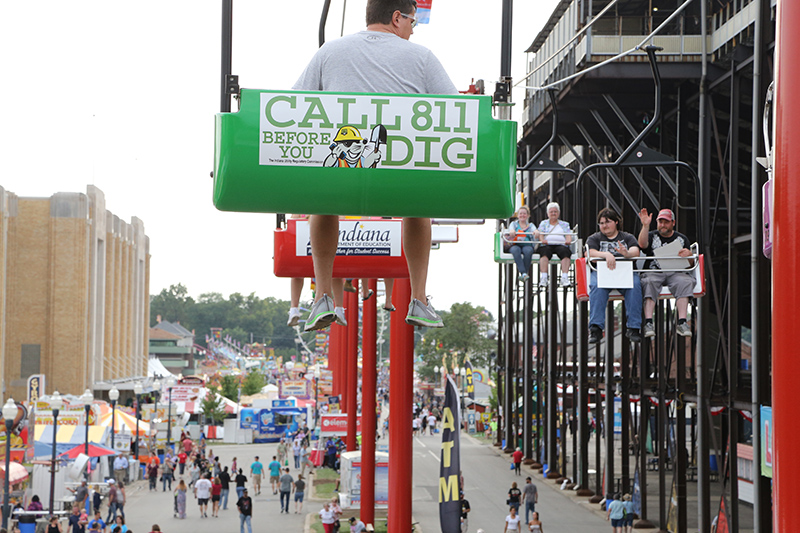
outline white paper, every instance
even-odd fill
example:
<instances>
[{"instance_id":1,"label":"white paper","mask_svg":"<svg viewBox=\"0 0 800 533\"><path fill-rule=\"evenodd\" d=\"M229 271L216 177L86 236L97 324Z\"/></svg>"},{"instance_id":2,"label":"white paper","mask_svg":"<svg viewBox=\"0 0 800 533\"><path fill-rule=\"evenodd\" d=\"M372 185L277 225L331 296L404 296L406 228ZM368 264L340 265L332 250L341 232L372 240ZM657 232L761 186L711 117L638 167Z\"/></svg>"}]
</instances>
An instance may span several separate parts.
<instances>
[{"instance_id":1,"label":"white paper","mask_svg":"<svg viewBox=\"0 0 800 533\"><path fill-rule=\"evenodd\" d=\"M597 277L598 287L602 288L617 289L626 289L633 288L633 262L617 260L616 265L614 270L609 270L606 261L597 261Z\"/></svg>"},{"instance_id":2,"label":"white paper","mask_svg":"<svg viewBox=\"0 0 800 533\"><path fill-rule=\"evenodd\" d=\"M654 256L658 258L658 263L661 269L670 270L678 270L687 269L690 265L689 260L681 258L679 259L659 259L662 257L677 257L679 252L684 248L678 238L670 243L653 250Z\"/></svg>"}]
</instances>

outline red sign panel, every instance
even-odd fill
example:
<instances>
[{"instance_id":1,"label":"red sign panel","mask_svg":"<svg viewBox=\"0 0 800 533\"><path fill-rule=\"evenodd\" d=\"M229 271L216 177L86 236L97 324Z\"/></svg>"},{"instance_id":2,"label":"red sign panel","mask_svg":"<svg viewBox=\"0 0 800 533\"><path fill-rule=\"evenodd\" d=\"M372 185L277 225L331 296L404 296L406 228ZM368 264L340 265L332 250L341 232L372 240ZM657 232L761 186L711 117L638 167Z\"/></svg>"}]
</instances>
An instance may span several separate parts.
<instances>
[{"instance_id":1,"label":"red sign panel","mask_svg":"<svg viewBox=\"0 0 800 533\"><path fill-rule=\"evenodd\" d=\"M343 436L347 434L347 414L335 414L333 415L322 415L320 418L320 436L324 437L333 436ZM356 430L357 434L361 434L361 418L360 415L357 419L357 425Z\"/></svg>"},{"instance_id":2,"label":"red sign panel","mask_svg":"<svg viewBox=\"0 0 800 533\"><path fill-rule=\"evenodd\" d=\"M350 218L340 220L340 232L339 246L334 263L333 278L409 278L405 256L400 239L401 221L376 218L361 219ZM307 243L307 220L289 219L285 230L274 230L274 274L278 277L314 278L313 263ZM300 229L302 243L297 241L299 223Z\"/></svg>"}]
</instances>

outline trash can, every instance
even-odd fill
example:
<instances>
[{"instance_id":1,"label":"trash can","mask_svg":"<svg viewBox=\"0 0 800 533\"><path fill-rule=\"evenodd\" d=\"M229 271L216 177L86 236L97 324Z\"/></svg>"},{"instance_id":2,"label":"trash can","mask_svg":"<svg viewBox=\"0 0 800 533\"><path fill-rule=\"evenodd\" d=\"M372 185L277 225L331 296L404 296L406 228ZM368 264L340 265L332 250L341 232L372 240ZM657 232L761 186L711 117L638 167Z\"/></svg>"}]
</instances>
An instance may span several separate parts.
<instances>
[{"instance_id":1,"label":"trash can","mask_svg":"<svg viewBox=\"0 0 800 533\"><path fill-rule=\"evenodd\" d=\"M18 522L20 533L35 533L36 529L36 515L22 515L18 517Z\"/></svg>"}]
</instances>

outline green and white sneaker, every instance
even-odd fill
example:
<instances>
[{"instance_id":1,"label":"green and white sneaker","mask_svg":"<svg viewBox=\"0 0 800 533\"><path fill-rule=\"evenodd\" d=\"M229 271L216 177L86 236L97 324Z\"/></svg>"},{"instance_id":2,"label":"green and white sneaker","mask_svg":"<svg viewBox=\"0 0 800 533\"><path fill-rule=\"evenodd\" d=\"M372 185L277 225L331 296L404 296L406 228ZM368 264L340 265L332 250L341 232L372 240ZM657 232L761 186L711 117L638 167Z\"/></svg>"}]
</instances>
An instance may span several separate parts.
<instances>
[{"instance_id":1,"label":"green and white sneaker","mask_svg":"<svg viewBox=\"0 0 800 533\"><path fill-rule=\"evenodd\" d=\"M341 326L346 327L348 324L345 317L345 309L341 307L338 307L334 309L335 316L335 320L334 318L335 323Z\"/></svg>"},{"instance_id":2,"label":"green and white sneaker","mask_svg":"<svg viewBox=\"0 0 800 533\"><path fill-rule=\"evenodd\" d=\"M409 306L408 314L405 320L407 324L420 327L436 328L440 328L444 327L442 319L436 312L429 302L425 304L414 298Z\"/></svg>"},{"instance_id":3,"label":"green and white sneaker","mask_svg":"<svg viewBox=\"0 0 800 533\"><path fill-rule=\"evenodd\" d=\"M326 293L320 299L313 304L305 326L303 331L309 331L325 329L329 327L334 322L336 318L334 311L334 302Z\"/></svg>"}]
</instances>

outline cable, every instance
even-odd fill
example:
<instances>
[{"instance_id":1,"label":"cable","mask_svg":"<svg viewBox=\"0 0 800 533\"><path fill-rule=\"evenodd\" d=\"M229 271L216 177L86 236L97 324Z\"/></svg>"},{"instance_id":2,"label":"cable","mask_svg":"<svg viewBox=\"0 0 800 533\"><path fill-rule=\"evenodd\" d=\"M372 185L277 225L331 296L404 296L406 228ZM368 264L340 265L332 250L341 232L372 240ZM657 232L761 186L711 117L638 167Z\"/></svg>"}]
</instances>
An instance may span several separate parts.
<instances>
[{"instance_id":1,"label":"cable","mask_svg":"<svg viewBox=\"0 0 800 533\"><path fill-rule=\"evenodd\" d=\"M611 0L598 14L571 39L566 43L557 51L554 53L541 64L515 84L514 87L526 80L547 64L593 25L598 19L604 15L607 10L615 4L619 0Z\"/></svg>"},{"instance_id":2,"label":"cable","mask_svg":"<svg viewBox=\"0 0 800 533\"><path fill-rule=\"evenodd\" d=\"M546 90L551 88L555 88L565 82L583 75L599 68L618 59L632 54L643 48L644 44L651 40L657 34L670 22L688 6L694 0L687 0L677 9L649 35L636 46L630 49L604 61L544 86L537 87L531 86L525 86L526 89L538 91Z\"/></svg>"}]
</instances>

